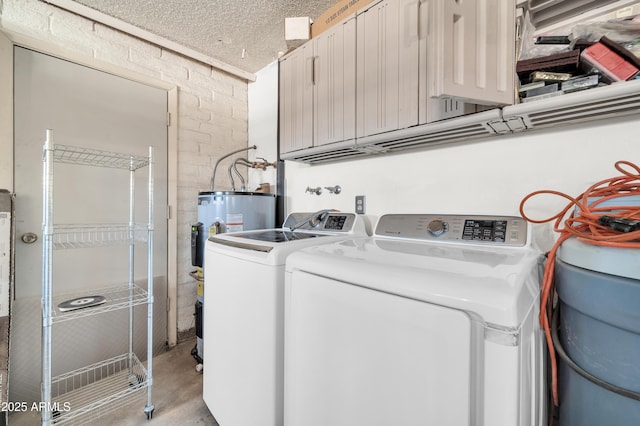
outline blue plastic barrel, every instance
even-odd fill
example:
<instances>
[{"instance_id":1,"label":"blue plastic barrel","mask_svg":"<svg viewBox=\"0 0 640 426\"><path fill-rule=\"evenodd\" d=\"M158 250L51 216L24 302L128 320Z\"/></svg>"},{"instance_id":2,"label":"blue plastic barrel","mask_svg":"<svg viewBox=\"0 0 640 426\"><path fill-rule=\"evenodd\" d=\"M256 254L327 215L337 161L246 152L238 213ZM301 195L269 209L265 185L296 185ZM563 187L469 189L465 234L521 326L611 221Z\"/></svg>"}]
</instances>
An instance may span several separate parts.
<instances>
[{"instance_id":1,"label":"blue plastic barrel","mask_svg":"<svg viewBox=\"0 0 640 426\"><path fill-rule=\"evenodd\" d=\"M627 394L640 393L640 250L601 247L583 243L573 239L564 242L557 256L555 281L559 299L559 341L570 361L559 361L560 426L614 426L640 425L640 401ZM585 378L579 373L580 368L601 383L595 383ZM628 391L626 396L613 390Z\"/></svg>"}]
</instances>

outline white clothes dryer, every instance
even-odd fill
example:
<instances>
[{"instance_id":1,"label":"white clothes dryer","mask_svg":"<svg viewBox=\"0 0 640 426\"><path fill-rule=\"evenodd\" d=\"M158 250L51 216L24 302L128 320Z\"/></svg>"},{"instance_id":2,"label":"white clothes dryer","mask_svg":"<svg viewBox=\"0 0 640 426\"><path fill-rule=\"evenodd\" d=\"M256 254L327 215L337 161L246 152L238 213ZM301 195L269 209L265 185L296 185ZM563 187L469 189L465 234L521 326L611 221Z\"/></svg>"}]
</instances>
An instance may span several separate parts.
<instances>
[{"instance_id":1,"label":"white clothes dryer","mask_svg":"<svg viewBox=\"0 0 640 426\"><path fill-rule=\"evenodd\" d=\"M351 237L367 235L362 218L352 213L341 213L330 209L314 213L293 213L288 216L282 228L219 234L210 237L206 243L204 265L205 270L203 328L204 343L208 349L203 372L203 399L220 426L283 426L284 281L285 259L293 252L307 246L334 242Z\"/></svg>"},{"instance_id":2,"label":"white clothes dryer","mask_svg":"<svg viewBox=\"0 0 640 426\"><path fill-rule=\"evenodd\" d=\"M292 254L287 260L285 285L285 426L347 426L430 425L541 426L546 424L545 350L543 333L538 325L540 276L543 256L531 245L529 226L523 219L515 217L425 215L385 215L380 218L373 237L355 239L304 249Z\"/></svg>"}]
</instances>

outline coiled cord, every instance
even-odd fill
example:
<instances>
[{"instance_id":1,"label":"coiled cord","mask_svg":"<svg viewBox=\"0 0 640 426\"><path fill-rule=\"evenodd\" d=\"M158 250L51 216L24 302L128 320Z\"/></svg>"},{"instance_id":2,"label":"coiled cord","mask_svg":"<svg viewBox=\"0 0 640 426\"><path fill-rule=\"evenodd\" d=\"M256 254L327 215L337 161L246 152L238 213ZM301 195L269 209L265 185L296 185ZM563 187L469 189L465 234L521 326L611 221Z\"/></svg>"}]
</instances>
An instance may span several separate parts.
<instances>
[{"instance_id":1,"label":"coiled cord","mask_svg":"<svg viewBox=\"0 0 640 426\"><path fill-rule=\"evenodd\" d=\"M552 397L555 407L559 406L556 351L553 342L551 322L554 311L555 288L554 283L555 260L558 248L567 238L576 237L583 242L596 245L623 248L640 248L640 230L629 232L622 232L602 223L599 219L603 215L625 221L633 221L640 220L640 206L630 206L621 200L619 206L614 200L631 196L640 196L640 167L628 161L617 161L614 166L622 175L599 181L575 198L561 192L552 190L541 190L530 193L520 202L520 213L525 220L538 224L554 221L554 231L559 233L559 237L548 254L542 281L541 292L540 325L544 328L551 363ZM553 216L542 220L531 219L524 212L525 205L531 198L541 194L549 194L565 198L570 201L565 208Z\"/></svg>"}]
</instances>

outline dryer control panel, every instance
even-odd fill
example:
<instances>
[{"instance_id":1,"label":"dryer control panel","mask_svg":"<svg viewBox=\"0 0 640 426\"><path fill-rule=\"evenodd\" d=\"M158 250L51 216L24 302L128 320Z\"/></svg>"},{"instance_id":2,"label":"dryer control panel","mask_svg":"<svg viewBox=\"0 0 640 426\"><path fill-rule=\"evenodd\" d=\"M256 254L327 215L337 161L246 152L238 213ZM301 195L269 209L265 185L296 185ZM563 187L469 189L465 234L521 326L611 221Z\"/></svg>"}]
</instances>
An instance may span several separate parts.
<instances>
[{"instance_id":1,"label":"dryer control panel","mask_svg":"<svg viewBox=\"0 0 640 426\"><path fill-rule=\"evenodd\" d=\"M493 216L481 215L477 216L457 215L408 214L390 214L381 216L376 227L375 236L380 236L412 239L426 241L437 241L476 244L487 244L501 246L523 246L527 243L528 224L523 218L515 216Z\"/></svg>"}]
</instances>

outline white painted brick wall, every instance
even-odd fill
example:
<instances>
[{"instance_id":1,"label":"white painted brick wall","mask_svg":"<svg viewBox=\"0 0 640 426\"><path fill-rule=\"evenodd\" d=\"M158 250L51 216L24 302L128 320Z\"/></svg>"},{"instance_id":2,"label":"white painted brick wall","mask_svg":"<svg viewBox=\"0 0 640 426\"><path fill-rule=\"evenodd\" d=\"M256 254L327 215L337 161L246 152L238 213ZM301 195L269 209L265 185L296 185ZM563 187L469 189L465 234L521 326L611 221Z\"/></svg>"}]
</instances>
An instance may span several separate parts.
<instances>
[{"instance_id":1,"label":"white painted brick wall","mask_svg":"<svg viewBox=\"0 0 640 426\"><path fill-rule=\"evenodd\" d=\"M124 69L152 77L178 86L178 206L173 210L177 212L178 240L177 260L178 274L177 326L179 332L194 327L193 313L196 296L196 283L187 273L193 269L190 258L190 225L197 220L197 195L200 190L208 190L213 166L219 157L228 152L247 145L247 82L211 67L100 24L91 21L38 0L0 0L0 26L58 46L72 53L88 56ZM219 172L216 181L218 188L229 188L227 174Z\"/></svg>"}]
</instances>

